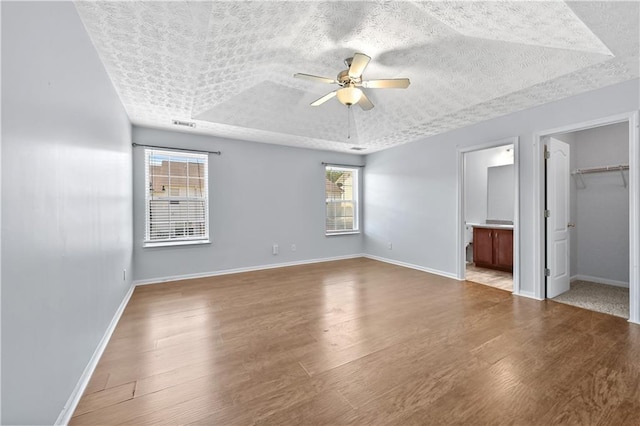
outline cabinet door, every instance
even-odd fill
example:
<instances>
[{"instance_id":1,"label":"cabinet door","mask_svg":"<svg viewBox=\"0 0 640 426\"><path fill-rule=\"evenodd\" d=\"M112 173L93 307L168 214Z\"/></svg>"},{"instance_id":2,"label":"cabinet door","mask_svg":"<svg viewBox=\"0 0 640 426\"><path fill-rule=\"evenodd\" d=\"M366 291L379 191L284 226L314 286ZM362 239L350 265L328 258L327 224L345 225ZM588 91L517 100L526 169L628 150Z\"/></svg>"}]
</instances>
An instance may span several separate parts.
<instances>
[{"instance_id":1,"label":"cabinet door","mask_svg":"<svg viewBox=\"0 0 640 426\"><path fill-rule=\"evenodd\" d=\"M486 265L491 265L493 262L493 251L492 234L493 230L484 228L474 228L473 233L473 249L474 263L479 266Z\"/></svg>"},{"instance_id":2,"label":"cabinet door","mask_svg":"<svg viewBox=\"0 0 640 426\"><path fill-rule=\"evenodd\" d=\"M493 231L494 233L494 264L502 269L513 270L513 230L498 229Z\"/></svg>"}]
</instances>

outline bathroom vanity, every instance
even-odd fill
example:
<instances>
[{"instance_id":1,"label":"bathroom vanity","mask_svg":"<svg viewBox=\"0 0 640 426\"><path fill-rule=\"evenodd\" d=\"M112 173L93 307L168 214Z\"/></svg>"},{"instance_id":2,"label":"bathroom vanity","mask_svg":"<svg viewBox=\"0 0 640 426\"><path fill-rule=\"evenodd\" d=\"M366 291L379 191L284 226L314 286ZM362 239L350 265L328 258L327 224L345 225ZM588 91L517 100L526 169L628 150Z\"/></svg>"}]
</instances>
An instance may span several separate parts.
<instances>
[{"instance_id":1,"label":"bathroom vanity","mask_svg":"<svg viewBox=\"0 0 640 426\"><path fill-rule=\"evenodd\" d=\"M513 272L513 225L485 224L473 224L473 259L476 266L480 267Z\"/></svg>"}]
</instances>

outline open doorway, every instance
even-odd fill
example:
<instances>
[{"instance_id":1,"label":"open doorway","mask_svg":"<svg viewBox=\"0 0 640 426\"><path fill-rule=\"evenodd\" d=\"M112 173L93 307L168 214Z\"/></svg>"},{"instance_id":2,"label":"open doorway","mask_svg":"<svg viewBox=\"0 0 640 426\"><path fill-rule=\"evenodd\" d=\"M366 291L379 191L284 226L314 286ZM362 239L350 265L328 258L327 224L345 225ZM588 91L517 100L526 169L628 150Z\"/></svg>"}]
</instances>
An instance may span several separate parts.
<instances>
[{"instance_id":1,"label":"open doorway","mask_svg":"<svg viewBox=\"0 0 640 426\"><path fill-rule=\"evenodd\" d=\"M571 132L550 135L546 142L545 180L546 184L546 266L548 273L546 287L547 298L560 302L622 317L629 318L629 148L629 127L627 121Z\"/></svg>"},{"instance_id":2,"label":"open doorway","mask_svg":"<svg viewBox=\"0 0 640 426\"><path fill-rule=\"evenodd\" d=\"M639 151L637 112L622 115L547 131L536 135L540 149L539 202L540 214L535 226L539 233L539 257L534 261L539 267L540 275L535 288L536 297L545 298L627 318L632 322L640 322L640 306L638 259L640 253L638 177Z\"/></svg>"},{"instance_id":3,"label":"open doorway","mask_svg":"<svg viewBox=\"0 0 640 426\"><path fill-rule=\"evenodd\" d=\"M517 214L517 174L516 159L517 137L491 144L459 150L460 213L461 249L459 275L462 279L514 292L514 274L517 258L514 254L517 242L514 236Z\"/></svg>"}]
</instances>

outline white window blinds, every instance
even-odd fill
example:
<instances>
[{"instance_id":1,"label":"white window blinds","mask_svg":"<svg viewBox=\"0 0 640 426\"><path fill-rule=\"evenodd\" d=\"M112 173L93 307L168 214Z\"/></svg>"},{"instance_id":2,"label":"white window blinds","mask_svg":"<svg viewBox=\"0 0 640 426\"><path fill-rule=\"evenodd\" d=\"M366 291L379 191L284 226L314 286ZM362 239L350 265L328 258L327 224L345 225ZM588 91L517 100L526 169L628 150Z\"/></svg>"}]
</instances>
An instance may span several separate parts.
<instances>
[{"instance_id":1,"label":"white window blinds","mask_svg":"<svg viewBox=\"0 0 640 426\"><path fill-rule=\"evenodd\" d=\"M325 169L326 220L326 234L333 234L359 231L358 208L359 197L358 178L358 169L333 166L328 165Z\"/></svg>"},{"instance_id":2,"label":"white window blinds","mask_svg":"<svg viewBox=\"0 0 640 426\"><path fill-rule=\"evenodd\" d=\"M152 149L145 149L146 227L146 234L145 243L150 244L156 243L187 242L205 241L209 239L208 214L208 155L175 151L164 151Z\"/></svg>"}]
</instances>

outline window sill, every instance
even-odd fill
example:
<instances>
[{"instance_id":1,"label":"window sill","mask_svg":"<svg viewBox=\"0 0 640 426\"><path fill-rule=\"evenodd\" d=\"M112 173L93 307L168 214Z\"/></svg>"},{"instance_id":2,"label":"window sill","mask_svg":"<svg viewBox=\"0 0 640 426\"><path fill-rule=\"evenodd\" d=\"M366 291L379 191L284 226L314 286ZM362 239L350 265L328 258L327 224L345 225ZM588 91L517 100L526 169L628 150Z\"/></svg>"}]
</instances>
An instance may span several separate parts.
<instances>
[{"instance_id":1,"label":"window sill","mask_svg":"<svg viewBox=\"0 0 640 426\"><path fill-rule=\"evenodd\" d=\"M349 235L361 234L360 233L360 231L347 231L343 232L339 232L327 233L324 235L328 237L330 236Z\"/></svg>"},{"instance_id":2,"label":"window sill","mask_svg":"<svg viewBox=\"0 0 640 426\"><path fill-rule=\"evenodd\" d=\"M211 244L211 240L196 240L192 241L175 241L153 242L143 242L143 248L169 247L180 246L200 245L207 244Z\"/></svg>"}]
</instances>

